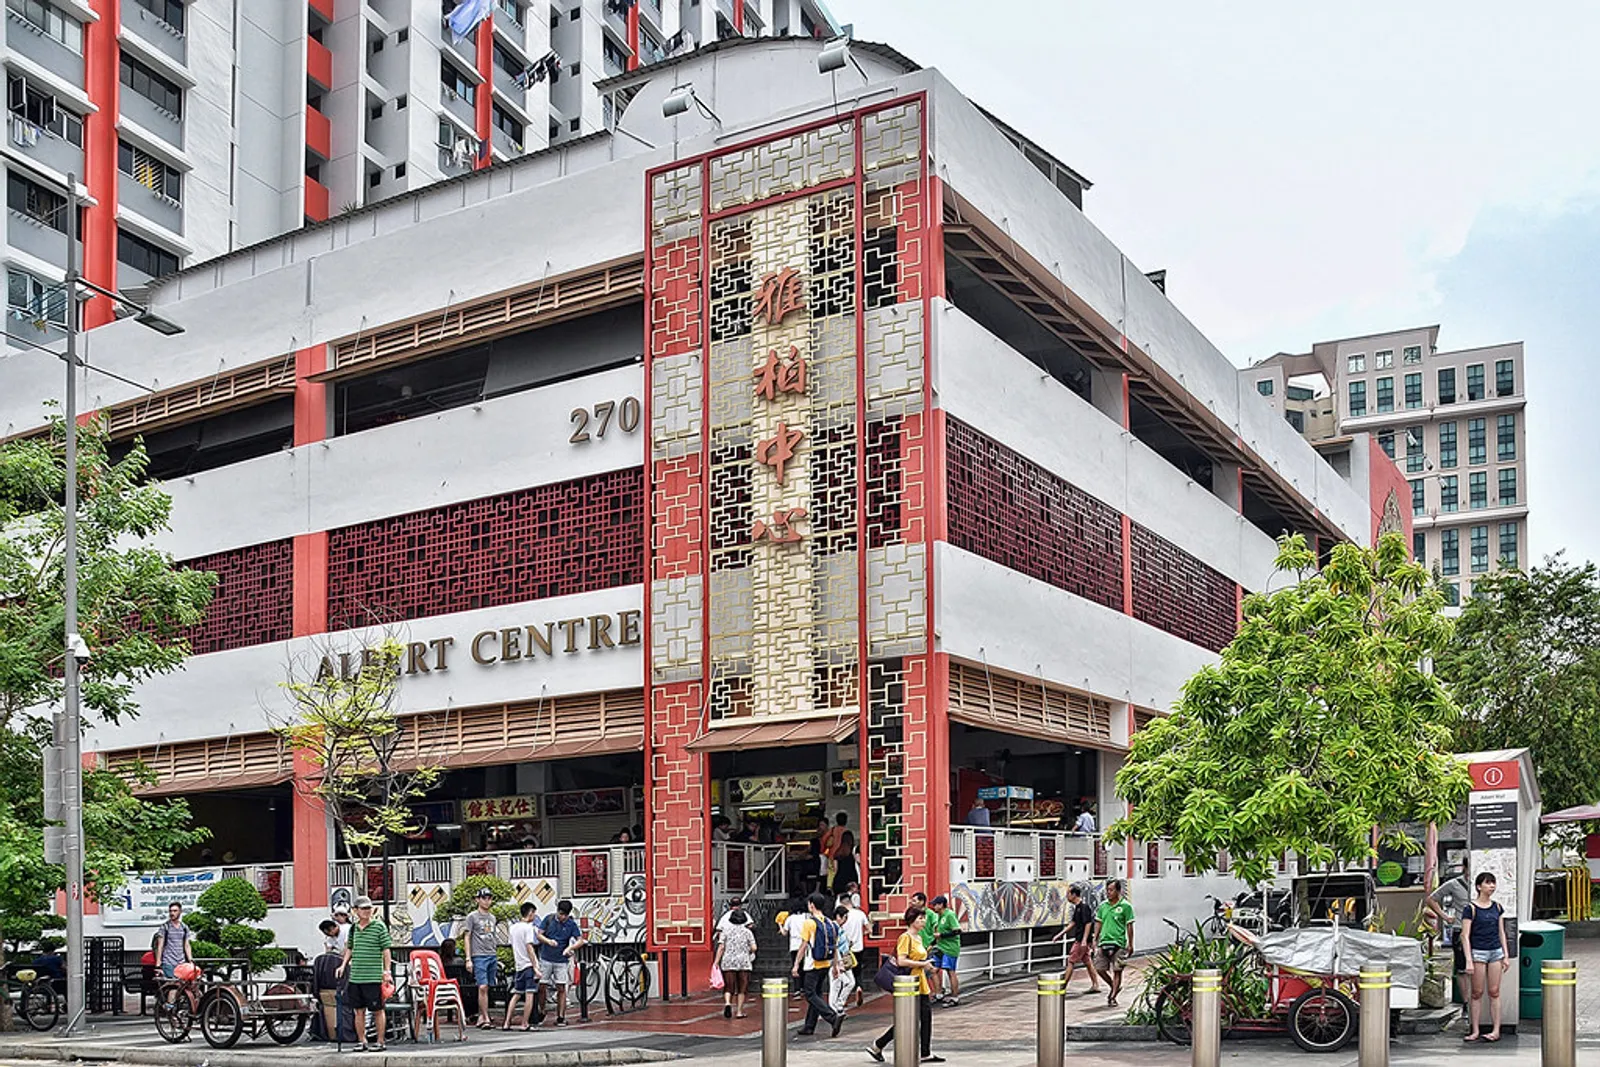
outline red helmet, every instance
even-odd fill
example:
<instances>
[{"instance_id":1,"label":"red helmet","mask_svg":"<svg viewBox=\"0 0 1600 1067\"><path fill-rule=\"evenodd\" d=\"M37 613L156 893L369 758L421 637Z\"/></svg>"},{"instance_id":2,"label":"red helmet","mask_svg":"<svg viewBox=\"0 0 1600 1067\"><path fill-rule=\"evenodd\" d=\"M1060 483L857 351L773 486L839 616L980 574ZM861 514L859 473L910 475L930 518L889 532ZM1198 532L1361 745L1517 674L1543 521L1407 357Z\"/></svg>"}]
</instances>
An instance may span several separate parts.
<instances>
[{"instance_id":1,"label":"red helmet","mask_svg":"<svg viewBox=\"0 0 1600 1067\"><path fill-rule=\"evenodd\" d=\"M186 962L177 965L174 970L175 977L179 980L187 982L198 981L202 976L203 972L199 966L191 962Z\"/></svg>"}]
</instances>

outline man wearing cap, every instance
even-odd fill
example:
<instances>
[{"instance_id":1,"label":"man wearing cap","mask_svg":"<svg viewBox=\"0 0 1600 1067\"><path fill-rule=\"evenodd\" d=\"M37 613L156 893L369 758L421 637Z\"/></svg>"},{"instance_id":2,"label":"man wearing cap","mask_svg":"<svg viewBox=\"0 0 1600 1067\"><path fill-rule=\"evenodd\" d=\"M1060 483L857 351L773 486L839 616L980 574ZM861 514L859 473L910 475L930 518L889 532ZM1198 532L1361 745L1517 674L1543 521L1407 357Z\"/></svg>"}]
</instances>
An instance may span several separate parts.
<instances>
[{"instance_id":1,"label":"man wearing cap","mask_svg":"<svg viewBox=\"0 0 1600 1067\"><path fill-rule=\"evenodd\" d=\"M358 1038L357 1051L366 1051L366 1013L370 1008L375 1018L376 1051L386 1051L383 984L391 969L391 943L389 930L385 924L373 921L373 904L370 898L362 896L355 900L356 922L349 930L347 943L339 969L340 974L348 974L348 998L353 1010L355 1032Z\"/></svg>"},{"instance_id":2,"label":"man wearing cap","mask_svg":"<svg viewBox=\"0 0 1600 1067\"><path fill-rule=\"evenodd\" d=\"M493 913L494 893L487 887L481 887L476 894L476 909L459 920L455 933L457 937L465 940L478 990L478 1026L488 1030L491 1026L489 1011L490 989L497 981L498 961L496 954L498 921Z\"/></svg>"},{"instance_id":3,"label":"man wearing cap","mask_svg":"<svg viewBox=\"0 0 1600 1067\"><path fill-rule=\"evenodd\" d=\"M350 910L348 906L341 902L334 905L332 911L333 921L337 927L336 933L331 940L329 946L330 951L342 953L346 947L351 921Z\"/></svg>"}]
</instances>

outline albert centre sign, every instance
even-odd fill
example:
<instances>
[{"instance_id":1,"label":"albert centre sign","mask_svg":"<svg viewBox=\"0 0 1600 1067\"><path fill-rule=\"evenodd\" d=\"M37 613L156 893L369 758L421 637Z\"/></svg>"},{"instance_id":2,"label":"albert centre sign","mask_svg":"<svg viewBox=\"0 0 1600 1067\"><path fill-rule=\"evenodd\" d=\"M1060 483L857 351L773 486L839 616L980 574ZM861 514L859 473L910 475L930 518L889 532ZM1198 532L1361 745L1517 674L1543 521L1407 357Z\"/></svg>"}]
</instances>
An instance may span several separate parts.
<instances>
[{"instance_id":1,"label":"albert centre sign","mask_svg":"<svg viewBox=\"0 0 1600 1067\"><path fill-rule=\"evenodd\" d=\"M523 661L553 660L589 652L640 645L642 611L633 609L542 622L484 629L459 639L454 635L404 642L399 671L405 675L445 673L465 655L478 668ZM375 660L375 649L366 649L322 656L316 675L320 679L336 675L347 678Z\"/></svg>"}]
</instances>

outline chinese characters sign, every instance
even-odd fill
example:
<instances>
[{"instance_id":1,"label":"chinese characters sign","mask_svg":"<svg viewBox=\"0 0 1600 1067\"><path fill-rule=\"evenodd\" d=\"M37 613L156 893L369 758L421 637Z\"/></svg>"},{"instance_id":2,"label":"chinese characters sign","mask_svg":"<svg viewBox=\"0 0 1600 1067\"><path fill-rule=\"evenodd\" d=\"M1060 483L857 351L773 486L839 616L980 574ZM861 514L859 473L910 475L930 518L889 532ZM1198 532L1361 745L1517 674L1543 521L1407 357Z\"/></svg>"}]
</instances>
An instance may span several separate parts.
<instances>
[{"instance_id":1,"label":"chinese characters sign","mask_svg":"<svg viewBox=\"0 0 1600 1067\"><path fill-rule=\"evenodd\" d=\"M750 804L783 801L820 799L824 793L821 772L807 773L736 779L743 803Z\"/></svg>"},{"instance_id":2,"label":"chinese characters sign","mask_svg":"<svg viewBox=\"0 0 1600 1067\"><path fill-rule=\"evenodd\" d=\"M462 801L462 817L464 822L519 821L537 820L538 816L537 797L529 795L474 799Z\"/></svg>"}]
</instances>

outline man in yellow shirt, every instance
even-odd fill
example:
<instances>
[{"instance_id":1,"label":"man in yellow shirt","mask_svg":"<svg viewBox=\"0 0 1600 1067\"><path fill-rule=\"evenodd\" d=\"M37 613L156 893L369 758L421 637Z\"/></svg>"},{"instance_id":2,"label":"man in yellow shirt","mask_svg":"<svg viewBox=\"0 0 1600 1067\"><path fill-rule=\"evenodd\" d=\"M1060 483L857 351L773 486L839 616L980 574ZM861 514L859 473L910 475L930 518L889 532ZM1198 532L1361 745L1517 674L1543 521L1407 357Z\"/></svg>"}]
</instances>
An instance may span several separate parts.
<instances>
[{"instance_id":1,"label":"man in yellow shirt","mask_svg":"<svg viewBox=\"0 0 1600 1067\"><path fill-rule=\"evenodd\" d=\"M801 932L801 944L795 954L791 975L799 977L809 1007L799 1035L814 1034L819 1018L829 1022L833 1036L838 1036L845 1019L845 1013L833 1010L828 1000L829 976L838 948L838 926L827 914L829 901L821 892L810 894L807 902L808 914Z\"/></svg>"}]
</instances>

